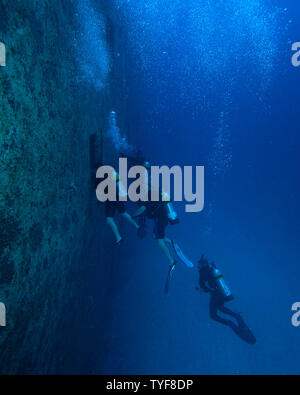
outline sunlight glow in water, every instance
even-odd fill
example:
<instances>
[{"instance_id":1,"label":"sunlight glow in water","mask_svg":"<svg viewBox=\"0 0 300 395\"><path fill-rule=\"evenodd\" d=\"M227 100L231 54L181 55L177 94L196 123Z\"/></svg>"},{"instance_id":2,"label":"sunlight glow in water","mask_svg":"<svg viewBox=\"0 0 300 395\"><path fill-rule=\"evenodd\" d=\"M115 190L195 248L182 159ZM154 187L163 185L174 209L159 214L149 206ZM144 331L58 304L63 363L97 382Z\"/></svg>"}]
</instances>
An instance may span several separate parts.
<instances>
[{"instance_id":1,"label":"sunlight glow in water","mask_svg":"<svg viewBox=\"0 0 300 395\"><path fill-rule=\"evenodd\" d=\"M78 21L78 33L75 40L75 44L77 56L77 62L81 71L79 78L79 81L87 84L99 90L103 89L107 83L107 79L110 68L110 57L106 41L106 30L105 23L101 14L97 13L93 7L90 0L77 0L77 10L76 17Z\"/></svg>"}]
</instances>

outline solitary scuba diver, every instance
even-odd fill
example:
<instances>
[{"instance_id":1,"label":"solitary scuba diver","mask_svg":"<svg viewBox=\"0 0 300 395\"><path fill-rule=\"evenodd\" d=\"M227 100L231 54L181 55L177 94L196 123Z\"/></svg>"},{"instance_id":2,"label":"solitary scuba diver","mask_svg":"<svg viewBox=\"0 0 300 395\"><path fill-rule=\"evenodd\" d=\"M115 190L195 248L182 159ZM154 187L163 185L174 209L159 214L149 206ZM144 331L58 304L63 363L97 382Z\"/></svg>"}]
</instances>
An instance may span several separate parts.
<instances>
[{"instance_id":1,"label":"solitary scuba diver","mask_svg":"<svg viewBox=\"0 0 300 395\"><path fill-rule=\"evenodd\" d=\"M236 334L249 344L256 344L256 339L244 321L240 313L236 313L225 306L225 303L233 300L234 298L229 288L225 282L222 274L216 266L214 262L209 263L204 254L203 254L199 261L199 270L200 276L199 280L200 290L210 294L210 315L212 319L231 328ZM231 320L223 318L218 315L218 311L235 319L237 324Z\"/></svg>"}]
</instances>

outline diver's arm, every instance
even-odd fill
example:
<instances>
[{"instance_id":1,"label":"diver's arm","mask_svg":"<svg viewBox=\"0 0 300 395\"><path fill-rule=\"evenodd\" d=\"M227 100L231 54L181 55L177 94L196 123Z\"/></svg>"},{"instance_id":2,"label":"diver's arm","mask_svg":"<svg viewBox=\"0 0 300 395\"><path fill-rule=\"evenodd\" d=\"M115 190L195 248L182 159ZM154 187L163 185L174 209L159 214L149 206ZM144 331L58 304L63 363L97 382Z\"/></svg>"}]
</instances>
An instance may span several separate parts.
<instances>
[{"instance_id":1,"label":"diver's arm","mask_svg":"<svg viewBox=\"0 0 300 395\"><path fill-rule=\"evenodd\" d=\"M139 216L143 214L146 210L146 207L145 206L141 206L133 215L132 217L134 218Z\"/></svg>"},{"instance_id":2,"label":"diver's arm","mask_svg":"<svg viewBox=\"0 0 300 395\"><path fill-rule=\"evenodd\" d=\"M200 284L200 289L207 293L211 292L211 289L206 285L206 281L202 281L201 279Z\"/></svg>"}]
</instances>

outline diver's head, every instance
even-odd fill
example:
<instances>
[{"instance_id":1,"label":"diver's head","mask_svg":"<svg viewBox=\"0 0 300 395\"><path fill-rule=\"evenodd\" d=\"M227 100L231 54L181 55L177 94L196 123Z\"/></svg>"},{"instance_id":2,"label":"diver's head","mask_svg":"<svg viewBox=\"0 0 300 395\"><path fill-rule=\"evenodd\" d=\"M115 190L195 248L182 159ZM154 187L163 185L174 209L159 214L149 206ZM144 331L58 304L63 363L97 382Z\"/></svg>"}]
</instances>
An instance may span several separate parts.
<instances>
[{"instance_id":1,"label":"diver's head","mask_svg":"<svg viewBox=\"0 0 300 395\"><path fill-rule=\"evenodd\" d=\"M144 167L147 169L149 169L151 166L149 159L148 161L147 159L144 163Z\"/></svg>"},{"instance_id":2,"label":"diver's head","mask_svg":"<svg viewBox=\"0 0 300 395\"><path fill-rule=\"evenodd\" d=\"M206 257L205 258L205 254L202 254L202 255L198 262L199 268L200 268L209 264L209 263Z\"/></svg>"},{"instance_id":3,"label":"diver's head","mask_svg":"<svg viewBox=\"0 0 300 395\"><path fill-rule=\"evenodd\" d=\"M119 182L120 178L119 173L115 171L112 175L113 182L114 181Z\"/></svg>"},{"instance_id":4,"label":"diver's head","mask_svg":"<svg viewBox=\"0 0 300 395\"><path fill-rule=\"evenodd\" d=\"M162 192L161 195L162 201L165 202L170 202L171 200L170 195L166 192Z\"/></svg>"}]
</instances>

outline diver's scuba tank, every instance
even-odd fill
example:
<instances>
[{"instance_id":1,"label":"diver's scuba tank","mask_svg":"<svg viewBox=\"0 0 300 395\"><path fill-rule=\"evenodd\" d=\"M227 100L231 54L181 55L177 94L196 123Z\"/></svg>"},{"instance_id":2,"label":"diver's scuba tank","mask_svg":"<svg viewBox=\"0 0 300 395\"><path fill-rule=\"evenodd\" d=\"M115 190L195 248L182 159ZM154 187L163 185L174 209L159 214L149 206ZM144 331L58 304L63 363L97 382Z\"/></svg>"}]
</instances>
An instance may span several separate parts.
<instances>
[{"instance_id":1,"label":"diver's scuba tank","mask_svg":"<svg viewBox=\"0 0 300 395\"><path fill-rule=\"evenodd\" d=\"M218 268L214 267L213 268L213 277L216 282L216 287L224 299L225 301L229 301L234 299L234 298L229 288L226 283L222 274Z\"/></svg>"}]
</instances>

